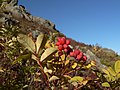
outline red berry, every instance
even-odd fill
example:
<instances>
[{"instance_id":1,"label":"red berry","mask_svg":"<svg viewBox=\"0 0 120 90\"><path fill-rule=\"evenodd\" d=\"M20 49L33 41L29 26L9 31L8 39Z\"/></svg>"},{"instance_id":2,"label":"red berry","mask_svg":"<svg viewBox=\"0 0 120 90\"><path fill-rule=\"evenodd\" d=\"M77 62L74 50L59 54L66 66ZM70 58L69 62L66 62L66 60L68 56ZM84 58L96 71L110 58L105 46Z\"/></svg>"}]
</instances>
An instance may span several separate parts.
<instances>
[{"instance_id":1,"label":"red berry","mask_svg":"<svg viewBox=\"0 0 120 90\"><path fill-rule=\"evenodd\" d=\"M63 50L63 46L61 45L59 45L58 48L61 52Z\"/></svg>"},{"instance_id":2,"label":"red berry","mask_svg":"<svg viewBox=\"0 0 120 90\"><path fill-rule=\"evenodd\" d=\"M57 41L56 46L59 46L60 44L60 42L58 42Z\"/></svg>"},{"instance_id":3,"label":"red berry","mask_svg":"<svg viewBox=\"0 0 120 90\"><path fill-rule=\"evenodd\" d=\"M74 52L70 52L70 56L73 57L74 56Z\"/></svg>"},{"instance_id":4,"label":"red berry","mask_svg":"<svg viewBox=\"0 0 120 90\"><path fill-rule=\"evenodd\" d=\"M64 52L68 52L68 50L66 49L64 49Z\"/></svg>"},{"instance_id":5,"label":"red berry","mask_svg":"<svg viewBox=\"0 0 120 90\"><path fill-rule=\"evenodd\" d=\"M74 52L77 56L80 52L80 50L76 49L75 51L74 49Z\"/></svg>"},{"instance_id":6,"label":"red berry","mask_svg":"<svg viewBox=\"0 0 120 90\"><path fill-rule=\"evenodd\" d=\"M66 44L63 45L64 49L65 49L69 46Z\"/></svg>"},{"instance_id":7,"label":"red berry","mask_svg":"<svg viewBox=\"0 0 120 90\"><path fill-rule=\"evenodd\" d=\"M84 54L83 59L85 62L87 59L87 58Z\"/></svg>"},{"instance_id":8,"label":"red berry","mask_svg":"<svg viewBox=\"0 0 120 90\"><path fill-rule=\"evenodd\" d=\"M63 36L60 40L60 44L63 44L61 45L65 44L66 40L65 36L64 38Z\"/></svg>"},{"instance_id":9,"label":"red berry","mask_svg":"<svg viewBox=\"0 0 120 90\"><path fill-rule=\"evenodd\" d=\"M82 57L83 56L79 54L79 56L78 54L76 59L80 60Z\"/></svg>"},{"instance_id":10,"label":"red berry","mask_svg":"<svg viewBox=\"0 0 120 90\"><path fill-rule=\"evenodd\" d=\"M61 37L57 37L58 42L60 42L61 41Z\"/></svg>"},{"instance_id":11,"label":"red berry","mask_svg":"<svg viewBox=\"0 0 120 90\"><path fill-rule=\"evenodd\" d=\"M80 52L79 55L83 56L83 52Z\"/></svg>"},{"instance_id":12,"label":"red berry","mask_svg":"<svg viewBox=\"0 0 120 90\"><path fill-rule=\"evenodd\" d=\"M69 45L70 44L70 40L66 40L66 44Z\"/></svg>"},{"instance_id":13,"label":"red berry","mask_svg":"<svg viewBox=\"0 0 120 90\"><path fill-rule=\"evenodd\" d=\"M78 57L77 56L76 52L75 54L74 52L74 58Z\"/></svg>"}]
</instances>

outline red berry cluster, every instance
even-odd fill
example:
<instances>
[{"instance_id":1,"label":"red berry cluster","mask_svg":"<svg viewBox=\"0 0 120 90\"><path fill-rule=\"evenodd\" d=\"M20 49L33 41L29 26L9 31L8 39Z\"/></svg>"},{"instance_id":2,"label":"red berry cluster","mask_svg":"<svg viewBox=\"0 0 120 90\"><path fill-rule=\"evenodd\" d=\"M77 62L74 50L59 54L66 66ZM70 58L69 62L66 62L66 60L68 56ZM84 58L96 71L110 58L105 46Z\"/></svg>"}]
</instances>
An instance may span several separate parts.
<instances>
[{"instance_id":1,"label":"red berry cluster","mask_svg":"<svg viewBox=\"0 0 120 90\"><path fill-rule=\"evenodd\" d=\"M62 51L66 52L66 53L72 57L73 57L78 60L82 60L86 61L87 59L87 58L83 53L82 51L81 53L81 51L77 49L73 51L69 46L70 44L70 40L69 40L64 37L58 37L57 39L56 46L58 46L59 53L60 57L63 53Z\"/></svg>"},{"instance_id":2,"label":"red berry cluster","mask_svg":"<svg viewBox=\"0 0 120 90\"><path fill-rule=\"evenodd\" d=\"M69 40L64 37L58 37L57 39L56 46L58 46L58 49L60 52L63 51L67 53L68 53L72 50L69 46L70 44L70 40Z\"/></svg>"},{"instance_id":3,"label":"red berry cluster","mask_svg":"<svg viewBox=\"0 0 120 90\"><path fill-rule=\"evenodd\" d=\"M87 59L87 57L83 54L84 53L77 49L72 52L70 52L70 56L73 57L78 60L82 60L86 61Z\"/></svg>"}]
</instances>

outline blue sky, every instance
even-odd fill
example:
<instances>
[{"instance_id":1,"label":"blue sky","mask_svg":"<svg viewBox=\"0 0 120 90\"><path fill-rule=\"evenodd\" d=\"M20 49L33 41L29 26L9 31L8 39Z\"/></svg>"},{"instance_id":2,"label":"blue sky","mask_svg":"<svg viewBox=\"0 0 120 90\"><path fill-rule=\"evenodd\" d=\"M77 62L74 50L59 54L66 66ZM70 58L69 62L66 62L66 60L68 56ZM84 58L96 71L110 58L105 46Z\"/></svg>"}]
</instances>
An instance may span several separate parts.
<instances>
[{"instance_id":1,"label":"blue sky","mask_svg":"<svg viewBox=\"0 0 120 90\"><path fill-rule=\"evenodd\" d=\"M56 24L56 29L63 33L68 37L72 38L77 41L86 43L87 44L93 44L91 45L98 43L100 46L110 48L114 50L119 53L120 53L120 44L119 40L120 32L120 0L19 0L19 4L24 5L26 8L32 15L41 17L51 21Z\"/></svg>"}]
</instances>

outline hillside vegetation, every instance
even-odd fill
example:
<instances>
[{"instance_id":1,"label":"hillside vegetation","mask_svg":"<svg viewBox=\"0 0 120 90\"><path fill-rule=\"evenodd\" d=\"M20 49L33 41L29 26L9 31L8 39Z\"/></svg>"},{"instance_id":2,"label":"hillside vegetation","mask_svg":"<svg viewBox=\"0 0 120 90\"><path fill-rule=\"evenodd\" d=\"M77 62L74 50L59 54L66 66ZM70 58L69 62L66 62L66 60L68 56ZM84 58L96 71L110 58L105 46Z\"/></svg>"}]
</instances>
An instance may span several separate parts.
<instances>
[{"instance_id":1,"label":"hillside vegetation","mask_svg":"<svg viewBox=\"0 0 120 90\"><path fill-rule=\"evenodd\" d=\"M18 4L18 0L1 0L0 3L0 90L120 90L120 57L117 53L110 49L104 48L98 45L88 45L81 42L77 42L67 37L55 28L55 24L50 21L46 20L42 18L33 16L26 10L24 6Z\"/></svg>"},{"instance_id":2,"label":"hillside vegetation","mask_svg":"<svg viewBox=\"0 0 120 90\"><path fill-rule=\"evenodd\" d=\"M72 46L76 47L77 49L79 46L80 49L86 52L88 50L89 50L97 56L101 61L101 63L106 65L109 66L113 65L113 64L116 60L120 60L120 56L117 54L119 53L117 53L111 49L105 48L104 48L101 46L97 44L95 45L88 45L82 42L78 42L70 38L69 38L71 41Z\"/></svg>"}]
</instances>

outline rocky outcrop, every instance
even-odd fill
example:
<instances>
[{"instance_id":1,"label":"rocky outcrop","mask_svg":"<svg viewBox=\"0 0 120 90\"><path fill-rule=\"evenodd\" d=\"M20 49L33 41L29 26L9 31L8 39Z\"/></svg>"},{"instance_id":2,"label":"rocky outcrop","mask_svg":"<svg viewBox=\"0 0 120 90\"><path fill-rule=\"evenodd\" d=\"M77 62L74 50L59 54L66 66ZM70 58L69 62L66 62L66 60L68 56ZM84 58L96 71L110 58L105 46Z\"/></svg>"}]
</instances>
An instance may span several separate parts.
<instances>
[{"instance_id":1,"label":"rocky outcrop","mask_svg":"<svg viewBox=\"0 0 120 90\"><path fill-rule=\"evenodd\" d=\"M96 63L96 67L99 68L97 69L101 71L101 68L105 68L106 66L102 64L101 65L100 58L97 57L94 53L89 50L87 50L86 55L88 57L88 61L94 60Z\"/></svg>"},{"instance_id":2,"label":"rocky outcrop","mask_svg":"<svg viewBox=\"0 0 120 90\"><path fill-rule=\"evenodd\" d=\"M21 31L25 32L34 31L48 33L51 31L52 32L58 32L55 28L55 24L49 21L42 18L33 16L28 12L27 11L24 6L20 5L18 5L18 0L5 0L7 1L2 1L1 5L0 6L0 25L2 28L2 25L6 25L10 26L11 25L15 25L17 24L19 26Z\"/></svg>"}]
</instances>

